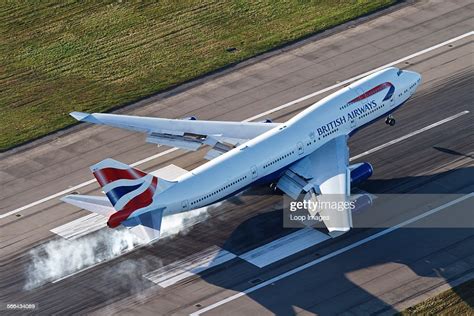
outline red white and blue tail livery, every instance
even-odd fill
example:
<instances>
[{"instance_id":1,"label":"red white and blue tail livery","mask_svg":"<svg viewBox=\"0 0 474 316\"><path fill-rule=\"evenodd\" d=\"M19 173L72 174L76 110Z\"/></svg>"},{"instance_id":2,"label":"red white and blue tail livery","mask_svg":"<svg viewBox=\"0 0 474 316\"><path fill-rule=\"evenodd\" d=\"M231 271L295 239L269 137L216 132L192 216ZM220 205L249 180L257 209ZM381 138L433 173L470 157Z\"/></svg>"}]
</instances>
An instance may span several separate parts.
<instances>
[{"instance_id":1,"label":"red white and blue tail livery","mask_svg":"<svg viewBox=\"0 0 474 316\"><path fill-rule=\"evenodd\" d=\"M118 226L123 222L127 220L132 213L137 212L144 211L152 205L155 194L157 190L158 179L152 175L133 168L125 164L112 159L106 159L91 167L91 170L109 200L117 212L112 215L107 223L109 227L113 228Z\"/></svg>"},{"instance_id":2,"label":"red white and blue tail livery","mask_svg":"<svg viewBox=\"0 0 474 316\"><path fill-rule=\"evenodd\" d=\"M92 172L102 189L110 203L107 213L96 212L100 214L108 216L107 224L110 228L114 228L120 225L130 228L135 233L145 240L150 241L159 237L163 209L155 208L154 201L156 195L159 190L158 184L161 180L154 176L115 160L109 158L102 161L91 167ZM65 201L84 208L89 209L85 203L92 202L92 204L98 201L91 201L90 197L79 195L73 195L65 197ZM92 211L96 210L93 205ZM169 184L166 180L162 181Z\"/></svg>"}]
</instances>

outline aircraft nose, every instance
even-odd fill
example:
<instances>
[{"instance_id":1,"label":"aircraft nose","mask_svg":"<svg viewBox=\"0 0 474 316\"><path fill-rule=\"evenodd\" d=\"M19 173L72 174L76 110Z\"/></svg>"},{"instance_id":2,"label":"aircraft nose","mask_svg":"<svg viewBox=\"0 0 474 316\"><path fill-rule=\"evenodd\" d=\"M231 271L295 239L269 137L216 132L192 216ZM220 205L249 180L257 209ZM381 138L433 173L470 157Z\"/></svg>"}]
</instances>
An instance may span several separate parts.
<instances>
[{"instance_id":1,"label":"aircraft nose","mask_svg":"<svg viewBox=\"0 0 474 316\"><path fill-rule=\"evenodd\" d=\"M421 82L422 77L421 74L414 72L414 76L417 87Z\"/></svg>"},{"instance_id":2,"label":"aircraft nose","mask_svg":"<svg viewBox=\"0 0 474 316\"><path fill-rule=\"evenodd\" d=\"M421 78L422 78L420 74L416 72L412 71L405 71L407 76L408 76L409 82L413 84L414 83L417 87L421 82Z\"/></svg>"}]
</instances>

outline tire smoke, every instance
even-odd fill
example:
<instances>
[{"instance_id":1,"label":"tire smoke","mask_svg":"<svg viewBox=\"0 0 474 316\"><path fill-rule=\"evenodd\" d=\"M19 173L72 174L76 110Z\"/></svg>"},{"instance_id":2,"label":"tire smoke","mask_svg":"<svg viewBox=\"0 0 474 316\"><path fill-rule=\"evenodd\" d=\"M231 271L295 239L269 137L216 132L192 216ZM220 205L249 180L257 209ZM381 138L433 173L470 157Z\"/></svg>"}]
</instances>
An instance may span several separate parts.
<instances>
[{"instance_id":1,"label":"tire smoke","mask_svg":"<svg viewBox=\"0 0 474 316\"><path fill-rule=\"evenodd\" d=\"M61 239L54 239L33 249L29 252L31 260L26 269L26 283L24 288L28 290L36 288L48 282L56 281L62 278L92 266L115 258L144 244L139 238L126 229L111 229L105 228L80 238L71 240ZM179 234L185 234L190 230L192 226L208 218L208 210L219 206L220 202L211 206L194 210L187 212L170 215L163 218L161 236L158 242L164 238L169 238Z\"/></svg>"},{"instance_id":2,"label":"tire smoke","mask_svg":"<svg viewBox=\"0 0 474 316\"><path fill-rule=\"evenodd\" d=\"M30 251L31 261L26 270L26 280L25 289L32 289L42 285L47 282L54 281L90 266L116 257L126 252L131 250L136 246L140 244L140 240L126 229L122 230L100 230L87 236L73 240L57 239L48 242Z\"/></svg>"}]
</instances>

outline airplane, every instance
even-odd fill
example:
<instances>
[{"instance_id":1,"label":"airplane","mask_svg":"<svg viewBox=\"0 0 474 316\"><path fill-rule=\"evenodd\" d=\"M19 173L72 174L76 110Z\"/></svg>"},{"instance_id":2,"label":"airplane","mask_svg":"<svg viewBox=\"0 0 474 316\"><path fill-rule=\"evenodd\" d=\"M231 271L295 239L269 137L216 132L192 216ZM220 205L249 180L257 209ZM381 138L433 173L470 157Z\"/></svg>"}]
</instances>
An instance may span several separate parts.
<instances>
[{"instance_id":1,"label":"airplane","mask_svg":"<svg viewBox=\"0 0 474 316\"><path fill-rule=\"evenodd\" d=\"M303 194L305 198L317 201L326 196L337 196L337 201L348 201L351 191L351 186L369 178L373 172L372 166L367 162L349 165L348 138L362 128L386 116L385 124L395 126L395 119L391 114L412 96L421 82L421 75L412 71L390 67L371 74L318 101L284 123L276 123L269 120L262 122L238 122L198 120L194 117L175 119L121 115L115 114L73 112L69 114L79 121L105 125L145 133L147 142L194 151L205 145L210 147L205 158L210 161L188 172L184 170L176 179L166 179L158 175L150 174L109 158L94 165L90 168L106 196L68 195L61 199L66 202L107 217L109 227L125 226L145 241L150 242L160 238L162 217L204 207L226 199L253 185L262 184L271 184L295 200ZM349 208L325 217L324 224L333 238L350 230L352 226L352 215ZM312 210L323 214L329 211L324 206Z\"/></svg>"}]
</instances>

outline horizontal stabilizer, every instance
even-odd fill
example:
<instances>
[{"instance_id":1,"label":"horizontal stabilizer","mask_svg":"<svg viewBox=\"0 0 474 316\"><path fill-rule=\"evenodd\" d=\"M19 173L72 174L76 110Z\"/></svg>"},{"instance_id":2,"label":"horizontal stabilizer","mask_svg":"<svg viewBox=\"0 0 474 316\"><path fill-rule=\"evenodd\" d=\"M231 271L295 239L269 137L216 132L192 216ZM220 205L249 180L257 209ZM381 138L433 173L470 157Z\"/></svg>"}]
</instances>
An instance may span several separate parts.
<instances>
[{"instance_id":1,"label":"horizontal stabilizer","mask_svg":"<svg viewBox=\"0 0 474 316\"><path fill-rule=\"evenodd\" d=\"M103 216L108 217L115 212L115 210L108 199L106 197L98 196L76 195L68 195L61 198L61 200L67 203L75 206Z\"/></svg>"},{"instance_id":2,"label":"horizontal stabilizer","mask_svg":"<svg viewBox=\"0 0 474 316\"><path fill-rule=\"evenodd\" d=\"M159 238L163 212L163 208L155 211L147 212L135 217L132 217L121 223L126 227L135 235L144 242L148 243ZM106 197L81 195L68 195L60 199L67 203L100 215L108 218L112 215L117 213Z\"/></svg>"},{"instance_id":3,"label":"horizontal stabilizer","mask_svg":"<svg viewBox=\"0 0 474 316\"><path fill-rule=\"evenodd\" d=\"M158 210L147 212L135 217L132 217L126 221L122 222L122 225L130 229L130 231L138 237L144 242L149 243L159 238L160 234L163 212L164 209L158 209Z\"/></svg>"}]
</instances>

